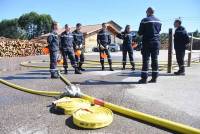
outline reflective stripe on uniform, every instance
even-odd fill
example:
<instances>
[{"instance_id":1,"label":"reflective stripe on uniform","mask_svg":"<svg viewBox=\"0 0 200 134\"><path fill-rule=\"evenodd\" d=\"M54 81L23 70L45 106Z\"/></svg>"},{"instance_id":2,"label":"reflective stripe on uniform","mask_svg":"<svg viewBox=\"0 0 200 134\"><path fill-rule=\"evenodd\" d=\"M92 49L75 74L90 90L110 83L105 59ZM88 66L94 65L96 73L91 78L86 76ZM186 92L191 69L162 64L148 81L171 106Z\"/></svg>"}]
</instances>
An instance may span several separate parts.
<instances>
[{"instance_id":1,"label":"reflective stripe on uniform","mask_svg":"<svg viewBox=\"0 0 200 134\"><path fill-rule=\"evenodd\" d=\"M63 35L60 37L64 37L73 38L73 36L71 35Z\"/></svg>"},{"instance_id":2,"label":"reflective stripe on uniform","mask_svg":"<svg viewBox=\"0 0 200 134\"><path fill-rule=\"evenodd\" d=\"M148 73L148 71L141 71L141 73Z\"/></svg>"},{"instance_id":3,"label":"reflective stripe on uniform","mask_svg":"<svg viewBox=\"0 0 200 134\"><path fill-rule=\"evenodd\" d=\"M149 23L155 23L153 22L158 23L162 24L161 21L145 21L147 22L144 21L140 23L146 24Z\"/></svg>"},{"instance_id":4,"label":"reflective stripe on uniform","mask_svg":"<svg viewBox=\"0 0 200 134\"><path fill-rule=\"evenodd\" d=\"M108 35L110 34L104 33L98 33L98 35Z\"/></svg>"},{"instance_id":5,"label":"reflective stripe on uniform","mask_svg":"<svg viewBox=\"0 0 200 134\"><path fill-rule=\"evenodd\" d=\"M160 71L151 71L157 73Z\"/></svg>"}]
</instances>

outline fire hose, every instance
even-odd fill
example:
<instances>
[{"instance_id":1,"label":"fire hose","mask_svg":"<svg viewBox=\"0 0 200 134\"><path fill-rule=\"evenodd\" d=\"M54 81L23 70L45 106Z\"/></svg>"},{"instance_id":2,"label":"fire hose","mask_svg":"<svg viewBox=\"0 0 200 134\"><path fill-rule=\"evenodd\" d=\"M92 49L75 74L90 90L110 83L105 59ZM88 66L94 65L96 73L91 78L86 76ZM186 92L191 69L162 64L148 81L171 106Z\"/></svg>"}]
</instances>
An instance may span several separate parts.
<instances>
[{"instance_id":1,"label":"fire hose","mask_svg":"<svg viewBox=\"0 0 200 134\"><path fill-rule=\"evenodd\" d=\"M0 79L0 83L4 84L13 88L26 92L39 95L48 96L66 96L79 97L86 100L90 101L91 103L105 107L111 110L121 114L124 115L131 117L135 119L138 119L152 124L158 126L177 132L187 134L200 134L200 130L196 128L191 127L180 123L175 122L165 119L147 114L137 111L120 106L101 100L85 94L83 93L79 90L77 90L77 88L75 85L71 84L71 82L62 75L59 72L60 78L67 86L66 85L66 90L65 92L47 91L40 91L27 88L8 82L2 79Z\"/></svg>"}]
</instances>

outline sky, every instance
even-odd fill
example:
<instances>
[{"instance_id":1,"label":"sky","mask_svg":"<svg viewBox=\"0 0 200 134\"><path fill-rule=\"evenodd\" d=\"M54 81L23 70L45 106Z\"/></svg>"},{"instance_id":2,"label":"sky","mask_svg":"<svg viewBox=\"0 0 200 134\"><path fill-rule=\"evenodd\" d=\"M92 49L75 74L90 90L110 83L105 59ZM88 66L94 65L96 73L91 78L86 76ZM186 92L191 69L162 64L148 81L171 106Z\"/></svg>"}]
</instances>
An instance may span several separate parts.
<instances>
[{"instance_id":1,"label":"sky","mask_svg":"<svg viewBox=\"0 0 200 134\"><path fill-rule=\"evenodd\" d=\"M150 6L155 9L155 16L162 21L162 32L168 32L168 28L173 28L173 23L175 18L181 17L184 26L188 32L192 32L198 29L200 32L200 0L0 0L1 9L0 16L0 20L16 18L22 15L22 14L34 11L40 14L50 14L55 21L59 22L62 27L66 24L73 26L78 22L82 23L83 25L100 24L103 22L107 22L111 20L115 21L117 23L124 28L126 24L131 24L132 30L137 31L139 27L140 22L142 18L146 17L146 9Z\"/></svg>"}]
</instances>

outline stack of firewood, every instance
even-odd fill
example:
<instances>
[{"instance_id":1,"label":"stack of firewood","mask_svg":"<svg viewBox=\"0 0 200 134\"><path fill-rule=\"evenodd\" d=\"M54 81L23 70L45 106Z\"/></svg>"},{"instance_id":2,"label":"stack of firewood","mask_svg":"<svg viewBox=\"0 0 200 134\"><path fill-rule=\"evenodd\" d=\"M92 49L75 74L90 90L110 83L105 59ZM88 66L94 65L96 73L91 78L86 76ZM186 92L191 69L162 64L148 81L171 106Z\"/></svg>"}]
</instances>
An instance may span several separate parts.
<instances>
[{"instance_id":1,"label":"stack of firewood","mask_svg":"<svg viewBox=\"0 0 200 134\"><path fill-rule=\"evenodd\" d=\"M40 55L44 54L42 50L43 48L47 46L47 44L46 40L35 39L31 40L19 40L4 38L1 37L0 40L0 57L18 57L27 56L36 55Z\"/></svg>"}]
</instances>

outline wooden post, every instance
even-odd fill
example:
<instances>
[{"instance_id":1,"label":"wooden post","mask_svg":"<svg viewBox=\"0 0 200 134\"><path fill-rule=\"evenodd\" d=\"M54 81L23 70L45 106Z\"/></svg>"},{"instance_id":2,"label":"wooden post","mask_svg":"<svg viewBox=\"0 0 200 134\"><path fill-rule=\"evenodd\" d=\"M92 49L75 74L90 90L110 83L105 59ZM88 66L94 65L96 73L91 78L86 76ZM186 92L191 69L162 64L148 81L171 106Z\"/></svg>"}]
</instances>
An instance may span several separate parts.
<instances>
[{"instance_id":1,"label":"wooden post","mask_svg":"<svg viewBox=\"0 0 200 134\"><path fill-rule=\"evenodd\" d=\"M193 34L192 32L191 40L189 48L188 59L187 66L190 67L191 65L192 52L193 42Z\"/></svg>"},{"instance_id":2,"label":"wooden post","mask_svg":"<svg viewBox=\"0 0 200 134\"><path fill-rule=\"evenodd\" d=\"M169 30L169 34L168 37L169 35L168 39L169 37L168 44L168 64L167 73L171 73L172 71L172 62L173 48L173 32L171 27Z\"/></svg>"}]
</instances>

